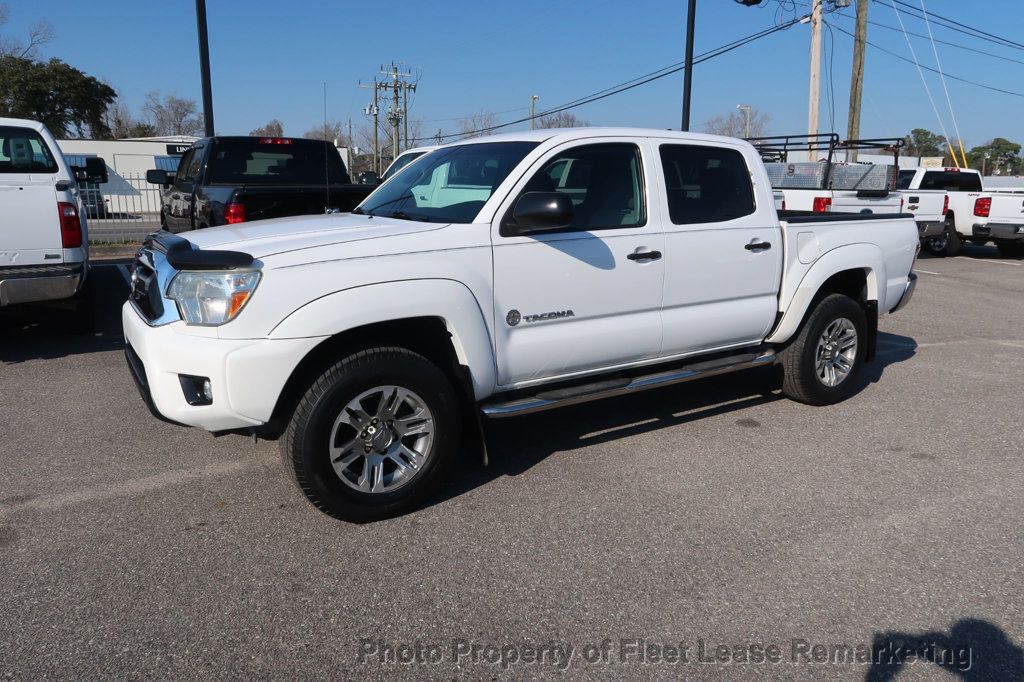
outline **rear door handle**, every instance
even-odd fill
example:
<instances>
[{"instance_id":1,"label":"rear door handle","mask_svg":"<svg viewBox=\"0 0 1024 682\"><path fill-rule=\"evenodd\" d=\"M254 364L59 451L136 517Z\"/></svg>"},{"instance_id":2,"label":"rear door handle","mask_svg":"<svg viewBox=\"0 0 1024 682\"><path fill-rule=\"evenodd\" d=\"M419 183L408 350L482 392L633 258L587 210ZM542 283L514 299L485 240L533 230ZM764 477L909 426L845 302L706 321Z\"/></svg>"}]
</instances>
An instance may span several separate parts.
<instances>
[{"instance_id":1,"label":"rear door handle","mask_svg":"<svg viewBox=\"0 0 1024 682\"><path fill-rule=\"evenodd\" d=\"M769 250L771 247L771 243L758 240L754 240L747 244L746 244L744 248L751 251L760 251Z\"/></svg>"},{"instance_id":2,"label":"rear door handle","mask_svg":"<svg viewBox=\"0 0 1024 682\"><path fill-rule=\"evenodd\" d=\"M651 261L660 259L663 254L659 251L648 251L646 252L634 252L627 255L627 259L635 261Z\"/></svg>"}]
</instances>

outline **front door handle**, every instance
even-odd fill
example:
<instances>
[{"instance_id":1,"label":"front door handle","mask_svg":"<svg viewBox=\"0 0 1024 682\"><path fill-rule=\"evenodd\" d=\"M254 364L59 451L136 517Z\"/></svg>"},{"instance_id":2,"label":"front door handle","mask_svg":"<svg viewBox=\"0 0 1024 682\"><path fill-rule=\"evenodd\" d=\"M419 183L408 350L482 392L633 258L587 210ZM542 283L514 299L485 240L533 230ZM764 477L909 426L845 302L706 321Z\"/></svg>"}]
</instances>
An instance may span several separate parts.
<instances>
[{"instance_id":1,"label":"front door handle","mask_svg":"<svg viewBox=\"0 0 1024 682\"><path fill-rule=\"evenodd\" d=\"M660 259L662 255L660 251L648 251L646 252L634 252L627 255L627 259L634 261L651 261Z\"/></svg>"},{"instance_id":2,"label":"front door handle","mask_svg":"<svg viewBox=\"0 0 1024 682\"><path fill-rule=\"evenodd\" d=\"M762 251L767 250L771 248L771 243L758 240L754 240L747 244L746 244L744 248L751 251Z\"/></svg>"}]
</instances>

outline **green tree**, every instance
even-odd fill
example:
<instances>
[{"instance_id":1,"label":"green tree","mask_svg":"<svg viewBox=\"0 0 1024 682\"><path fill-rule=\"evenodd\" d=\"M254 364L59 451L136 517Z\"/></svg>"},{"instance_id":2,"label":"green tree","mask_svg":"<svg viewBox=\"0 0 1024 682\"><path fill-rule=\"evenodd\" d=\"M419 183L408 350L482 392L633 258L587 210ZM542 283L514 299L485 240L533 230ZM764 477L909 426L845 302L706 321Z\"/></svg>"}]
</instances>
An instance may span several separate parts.
<instances>
[{"instance_id":1,"label":"green tree","mask_svg":"<svg viewBox=\"0 0 1024 682\"><path fill-rule=\"evenodd\" d=\"M988 173L1012 175L1018 175L1024 167L1024 161L1020 154L1022 146L1005 138L998 137L983 145L972 148L968 153L969 162L972 168L980 169L985 168Z\"/></svg>"},{"instance_id":2,"label":"green tree","mask_svg":"<svg viewBox=\"0 0 1024 682\"><path fill-rule=\"evenodd\" d=\"M947 148L945 137L922 128L912 129L910 134L904 138L904 146L902 153L908 156L925 157L946 156Z\"/></svg>"},{"instance_id":3,"label":"green tree","mask_svg":"<svg viewBox=\"0 0 1024 682\"><path fill-rule=\"evenodd\" d=\"M104 83L57 59L44 62L9 55L0 58L0 116L6 116L39 120L58 136L74 135L101 138L107 137L111 134L104 119L108 107L116 98L116 92Z\"/></svg>"}]
</instances>

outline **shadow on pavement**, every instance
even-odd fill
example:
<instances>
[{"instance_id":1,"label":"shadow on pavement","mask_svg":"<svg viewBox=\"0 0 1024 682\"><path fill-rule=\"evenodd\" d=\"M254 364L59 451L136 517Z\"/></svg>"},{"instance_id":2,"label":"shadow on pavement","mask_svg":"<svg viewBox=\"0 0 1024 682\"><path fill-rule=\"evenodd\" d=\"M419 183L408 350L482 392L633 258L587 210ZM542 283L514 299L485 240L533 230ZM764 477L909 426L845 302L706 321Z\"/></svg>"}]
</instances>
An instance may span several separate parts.
<instances>
[{"instance_id":1,"label":"shadow on pavement","mask_svg":"<svg viewBox=\"0 0 1024 682\"><path fill-rule=\"evenodd\" d=\"M75 333L68 325L68 311L57 305L34 304L14 306L0 309L0 363L18 363L36 359L51 359L73 355L123 349L120 313L121 307L127 296L127 287L120 273L114 266L94 267L90 270L94 303L94 330L90 333Z\"/></svg>"},{"instance_id":2,"label":"shadow on pavement","mask_svg":"<svg viewBox=\"0 0 1024 682\"><path fill-rule=\"evenodd\" d=\"M895 679L905 666L936 666L960 679L968 681L1009 680L1024 680L1024 649L1016 645L1001 628L987 621L978 619L962 619L953 625L949 633L932 631L923 633L879 632L873 636L871 667L865 676L866 682L885 682Z\"/></svg>"},{"instance_id":3,"label":"shadow on pavement","mask_svg":"<svg viewBox=\"0 0 1024 682\"><path fill-rule=\"evenodd\" d=\"M960 252L955 256L951 257L941 256L936 256L923 249L919 256L919 260L942 260L946 258L964 258L976 260L992 260L1019 261L1019 259L1002 255L995 245L990 243L982 246L980 246L967 242L963 244Z\"/></svg>"},{"instance_id":4,"label":"shadow on pavement","mask_svg":"<svg viewBox=\"0 0 1024 682\"><path fill-rule=\"evenodd\" d=\"M516 418L484 421L490 459L489 466L477 466L472 462L426 506L458 496L502 476L517 476L553 454L612 441L784 399L780 391L780 374L777 366L740 372L622 397L617 397ZM908 360L915 354L916 343L912 338L880 332L877 358L865 366L859 378L858 392L880 380L887 367ZM740 419L737 424L753 428L761 426L755 419Z\"/></svg>"}]
</instances>

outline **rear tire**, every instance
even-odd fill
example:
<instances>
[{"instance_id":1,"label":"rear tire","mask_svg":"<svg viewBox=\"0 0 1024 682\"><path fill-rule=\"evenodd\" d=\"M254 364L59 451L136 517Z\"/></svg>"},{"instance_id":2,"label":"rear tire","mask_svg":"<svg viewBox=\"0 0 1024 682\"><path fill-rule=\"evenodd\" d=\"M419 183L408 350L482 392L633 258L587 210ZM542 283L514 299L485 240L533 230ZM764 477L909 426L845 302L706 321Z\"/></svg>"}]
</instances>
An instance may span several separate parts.
<instances>
[{"instance_id":1,"label":"rear tire","mask_svg":"<svg viewBox=\"0 0 1024 682\"><path fill-rule=\"evenodd\" d=\"M810 314L798 334L780 354L783 373L783 393L792 400L811 405L827 405L843 401L852 395L857 386L857 378L863 364L867 341L867 324L865 311L858 302L847 296L839 294L830 294L820 301Z\"/></svg>"},{"instance_id":2,"label":"rear tire","mask_svg":"<svg viewBox=\"0 0 1024 682\"><path fill-rule=\"evenodd\" d=\"M326 369L312 384L301 399L280 442L281 457L297 485L314 506L334 518L356 522L366 522L392 517L410 510L441 486L457 453L461 433L458 397L450 381L438 367L418 354L400 347L378 347L354 353Z\"/></svg>"},{"instance_id":3,"label":"rear tire","mask_svg":"<svg viewBox=\"0 0 1024 682\"><path fill-rule=\"evenodd\" d=\"M1009 242L1004 241L995 243L998 249L1000 254L1005 257L1010 258L1020 259L1024 258L1024 243L1020 242Z\"/></svg>"}]
</instances>

